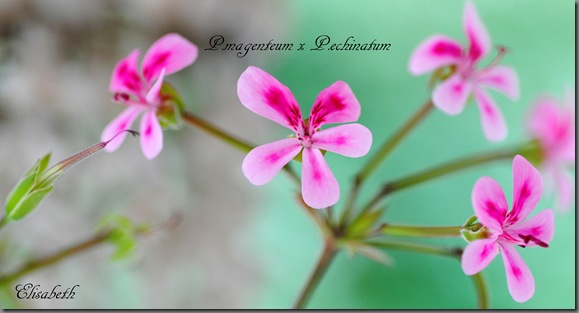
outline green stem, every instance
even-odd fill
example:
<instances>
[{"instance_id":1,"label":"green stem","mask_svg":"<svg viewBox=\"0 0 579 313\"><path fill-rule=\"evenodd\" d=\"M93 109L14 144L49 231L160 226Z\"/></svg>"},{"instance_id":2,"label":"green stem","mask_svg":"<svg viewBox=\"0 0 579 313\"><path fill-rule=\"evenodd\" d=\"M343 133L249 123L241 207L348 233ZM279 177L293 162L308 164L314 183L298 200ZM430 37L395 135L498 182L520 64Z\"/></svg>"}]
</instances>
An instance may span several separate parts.
<instances>
[{"instance_id":1,"label":"green stem","mask_svg":"<svg viewBox=\"0 0 579 313\"><path fill-rule=\"evenodd\" d=\"M0 218L0 229L4 228L9 222L9 219L5 216L3 216L1 220Z\"/></svg>"},{"instance_id":2,"label":"green stem","mask_svg":"<svg viewBox=\"0 0 579 313\"><path fill-rule=\"evenodd\" d=\"M379 227L378 232L382 235L394 236L411 237L460 237L461 235L460 231L463 227L462 226L440 227L407 226L401 225L393 225L385 223Z\"/></svg>"},{"instance_id":3,"label":"green stem","mask_svg":"<svg viewBox=\"0 0 579 313\"><path fill-rule=\"evenodd\" d=\"M487 163L500 160L508 160L513 158L516 154L517 149L512 149L510 150L501 150L488 152L467 157L429 168L420 172L389 182L383 185L380 191L367 205L363 207L362 212L372 209L376 205L384 198L394 192L429 181L436 178L466 169Z\"/></svg>"},{"instance_id":4,"label":"green stem","mask_svg":"<svg viewBox=\"0 0 579 313\"><path fill-rule=\"evenodd\" d=\"M187 111L183 110L181 113L184 121L193 126L195 126L220 139L245 152L251 151L255 146L248 143L230 134L214 125L199 117Z\"/></svg>"},{"instance_id":5,"label":"green stem","mask_svg":"<svg viewBox=\"0 0 579 313\"><path fill-rule=\"evenodd\" d=\"M292 309L303 309L307 304L309 300L315 289L321 280L335 256L337 251L334 247L333 241L331 239L325 241L325 244L323 252L313 272L301 292Z\"/></svg>"},{"instance_id":6,"label":"green stem","mask_svg":"<svg viewBox=\"0 0 579 313\"><path fill-rule=\"evenodd\" d=\"M384 142L380 149L366 164L358 173L355 177L350 193L347 204L343 213L340 218L339 225L343 226L350 217L360 188L363 183L378 166L405 137L431 112L434 107L430 99L400 128L400 129Z\"/></svg>"},{"instance_id":7,"label":"green stem","mask_svg":"<svg viewBox=\"0 0 579 313\"><path fill-rule=\"evenodd\" d=\"M483 275L482 277L482 272L480 272L476 274L471 276L477 292L478 306L479 309L488 309L489 307L489 300L488 293L485 281Z\"/></svg>"},{"instance_id":8,"label":"green stem","mask_svg":"<svg viewBox=\"0 0 579 313\"><path fill-rule=\"evenodd\" d=\"M356 183L354 185L359 187L376 168L402 140L405 137L423 120L434 107L430 99L407 121L407 122L382 145L378 153L377 152L360 171L355 178Z\"/></svg>"},{"instance_id":9,"label":"green stem","mask_svg":"<svg viewBox=\"0 0 579 313\"><path fill-rule=\"evenodd\" d=\"M183 120L189 124L198 128L210 134L239 149L244 152L249 152L256 147L232 135L209 122L198 116L190 112L183 110L181 113ZM292 167L288 163L283 169L290 177L295 183L299 184L300 180L299 176L293 171Z\"/></svg>"},{"instance_id":10,"label":"green stem","mask_svg":"<svg viewBox=\"0 0 579 313\"><path fill-rule=\"evenodd\" d=\"M8 284L32 272L55 264L69 257L80 253L98 245L106 241L106 240L110 234L108 231L104 233L100 233L89 239L76 245L70 247L46 257L28 262L18 270L12 273L0 276L0 285Z\"/></svg>"},{"instance_id":11,"label":"green stem","mask_svg":"<svg viewBox=\"0 0 579 313\"><path fill-rule=\"evenodd\" d=\"M391 249L395 249L435 255L454 257L455 258L460 259L462 252L462 248L457 247L455 248L449 248L423 244L417 243L406 242L398 241L388 241L384 240L376 241L367 241L366 243L373 246L382 248Z\"/></svg>"}]
</instances>

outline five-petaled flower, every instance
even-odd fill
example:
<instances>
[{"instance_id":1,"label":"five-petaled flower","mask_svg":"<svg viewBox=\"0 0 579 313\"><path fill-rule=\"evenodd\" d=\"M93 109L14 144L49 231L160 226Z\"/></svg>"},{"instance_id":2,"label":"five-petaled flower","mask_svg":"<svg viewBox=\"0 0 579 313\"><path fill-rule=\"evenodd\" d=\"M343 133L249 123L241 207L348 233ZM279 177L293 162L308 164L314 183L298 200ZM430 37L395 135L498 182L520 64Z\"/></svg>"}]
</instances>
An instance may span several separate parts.
<instances>
[{"instance_id":1,"label":"five-petaled flower","mask_svg":"<svg viewBox=\"0 0 579 313\"><path fill-rule=\"evenodd\" d=\"M242 169L245 176L253 185L262 185L270 181L282 168L302 151L302 194L305 203L314 208L325 208L338 202L340 195L339 185L325 160L321 150L325 150L351 157L360 157L368 154L372 141L372 133L365 127L356 123L343 125L321 130L320 127L325 124L355 122L360 116L360 105L350 88L345 82L338 81L319 93L311 111L310 118L303 121L300 108L291 91L272 76L257 67L249 67L239 78L237 91L241 103L252 111L294 131L295 137L280 140L254 148L243 161Z\"/></svg>"},{"instance_id":2,"label":"five-petaled flower","mask_svg":"<svg viewBox=\"0 0 579 313\"><path fill-rule=\"evenodd\" d=\"M559 105L558 101L552 97L544 96L537 100L527 120L527 130L530 135L538 141L541 152L541 166L540 168L545 175L546 181L548 186L553 186L557 193L557 208L568 212L574 197L574 183L568 171L575 163L575 123L574 92L568 90L562 105Z\"/></svg>"},{"instance_id":3,"label":"five-petaled flower","mask_svg":"<svg viewBox=\"0 0 579 313\"><path fill-rule=\"evenodd\" d=\"M554 216L552 210L546 209L529 219L525 220L539 201L542 191L542 183L540 173L523 156L517 155L513 161L513 199L514 197L512 210L508 213L508 205L504 194L499 184L490 177L482 177L476 183L472 192L472 203L479 222L488 230L489 238L472 241L464 250L461 261L463 270L467 275L473 275L484 269L495 257L500 251L505 265L508 288L513 299L518 302L525 302L533 296L535 290L534 279L527 265L516 250L515 245L526 247L536 246L547 247L554 234Z\"/></svg>"},{"instance_id":4,"label":"five-petaled flower","mask_svg":"<svg viewBox=\"0 0 579 313\"><path fill-rule=\"evenodd\" d=\"M490 37L485 27L481 21L472 2L468 1L465 6L463 20L465 32L469 42L468 50L464 50L458 42L450 38L440 35L433 35L420 44L414 51L409 61L409 71L415 75L420 75L430 71L448 66L452 68L452 75L437 86L433 92L432 99L434 105L444 112L450 115L456 115L462 112L471 94L473 95L479 108L483 132L486 138L491 141L503 140L507 134L507 128L501 112L496 105L494 101L483 87L487 87L501 92L513 100L517 99L519 95L519 87L517 75L511 67L496 65L506 50L500 48L498 57L487 67L480 69L476 68L478 62L487 55L491 47Z\"/></svg>"},{"instance_id":5,"label":"five-petaled flower","mask_svg":"<svg viewBox=\"0 0 579 313\"><path fill-rule=\"evenodd\" d=\"M140 135L141 146L144 156L148 159L153 159L161 152L163 144L163 133L156 113L162 103L160 93L163 82L164 76L174 73L193 63L197 57L198 51L196 46L178 34L170 33L160 38L152 45L144 56L141 71L138 70L138 62L140 51L136 49L118 63L113 71L109 89L114 95L114 100L130 106L120 114L105 128L101 137L103 141L107 141L116 134L131 127L133 122L139 114L144 113L140 127ZM126 133L122 133L104 149L110 152L115 151L125 139Z\"/></svg>"}]
</instances>

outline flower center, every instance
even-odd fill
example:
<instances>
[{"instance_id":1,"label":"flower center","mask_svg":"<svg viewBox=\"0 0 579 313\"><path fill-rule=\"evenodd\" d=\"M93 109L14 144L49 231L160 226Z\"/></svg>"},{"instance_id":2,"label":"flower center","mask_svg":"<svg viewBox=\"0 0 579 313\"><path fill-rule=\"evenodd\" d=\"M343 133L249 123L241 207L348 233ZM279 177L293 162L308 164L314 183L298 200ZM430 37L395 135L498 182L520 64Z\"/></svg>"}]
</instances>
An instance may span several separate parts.
<instances>
[{"instance_id":1,"label":"flower center","mask_svg":"<svg viewBox=\"0 0 579 313\"><path fill-rule=\"evenodd\" d=\"M298 135L297 138L302 146L302 147L306 148L310 148L312 145L311 137L307 135Z\"/></svg>"}]
</instances>

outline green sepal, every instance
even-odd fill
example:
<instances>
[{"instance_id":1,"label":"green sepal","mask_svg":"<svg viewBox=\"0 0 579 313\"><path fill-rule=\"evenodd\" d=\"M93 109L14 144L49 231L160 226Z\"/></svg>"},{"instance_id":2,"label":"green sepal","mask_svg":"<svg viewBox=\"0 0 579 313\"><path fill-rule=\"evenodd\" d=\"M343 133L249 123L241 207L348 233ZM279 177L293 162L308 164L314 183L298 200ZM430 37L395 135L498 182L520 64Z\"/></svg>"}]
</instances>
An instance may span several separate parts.
<instances>
[{"instance_id":1,"label":"green sepal","mask_svg":"<svg viewBox=\"0 0 579 313\"><path fill-rule=\"evenodd\" d=\"M465 223L462 227L460 231L461 235L465 241L470 242L481 239L489 238L490 234L488 230L479 223L474 223L478 220L476 216L471 216Z\"/></svg>"},{"instance_id":2,"label":"green sepal","mask_svg":"<svg viewBox=\"0 0 579 313\"><path fill-rule=\"evenodd\" d=\"M374 210L366 213L360 216L352 222L351 226L348 228L347 233L349 238L354 238L365 235L372 230L376 223L382 216L386 208L387 207L381 207L380 209Z\"/></svg>"},{"instance_id":3,"label":"green sepal","mask_svg":"<svg viewBox=\"0 0 579 313\"><path fill-rule=\"evenodd\" d=\"M108 230L108 236L107 240L115 246L116 250L111 256L111 261L120 261L129 257L136 251L136 232L137 228L131 220L124 216L115 214L104 217L96 226L97 230L103 231Z\"/></svg>"},{"instance_id":4,"label":"green sepal","mask_svg":"<svg viewBox=\"0 0 579 313\"><path fill-rule=\"evenodd\" d=\"M162 128L166 128L177 129L181 126L182 122L181 115L181 111L185 109L184 103L182 99L178 93L173 86L166 82L165 81L162 85L160 93L161 100L161 104L156 114L159 120L159 122Z\"/></svg>"},{"instance_id":5,"label":"green sepal","mask_svg":"<svg viewBox=\"0 0 579 313\"><path fill-rule=\"evenodd\" d=\"M38 178L45 169L46 169L50 159L51 153L49 153L37 161L19 182L12 190L7 197L5 205L6 216L11 219L14 220L21 218L35 208L42 199L50 190L46 191L46 188L39 189L36 185L38 182ZM23 215L22 212L26 212Z\"/></svg>"},{"instance_id":6,"label":"green sepal","mask_svg":"<svg viewBox=\"0 0 579 313\"><path fill-rule=\"evenodd\" d=\"M295 156L293 160L298 162L301 163L302 163L303 151L303 149L298 153L299 154ZM327 151L325 150L320 149L321 152L324 157Z\"/></svg>"},{"instance_id":7,"label":"green sepal","mask_svg":"<svg viewBox=\"0 0 579 313\"><path fill-rule=\"evenodd\" d=\"M544 159L544 152L538 140L535 139L518 148L515 152L515 154L518 154L524 157L532 164L537 167L543 163Z\"/></svg>"},{"instance_id":8,"label":"green sepal","mask_svg":"<svg viewBox=\"0 0 579 313\"><path fill-rule=\"evenodd\" d=\"M17 203L15 207L12 207L10 211L7 210L7 217L11 220L18 220L22 218L28 214L35 209L48 193L52 192L53 186L49 186L41 189L36 189L30 193L28 193Z\"/></svg>"}]
</instances>

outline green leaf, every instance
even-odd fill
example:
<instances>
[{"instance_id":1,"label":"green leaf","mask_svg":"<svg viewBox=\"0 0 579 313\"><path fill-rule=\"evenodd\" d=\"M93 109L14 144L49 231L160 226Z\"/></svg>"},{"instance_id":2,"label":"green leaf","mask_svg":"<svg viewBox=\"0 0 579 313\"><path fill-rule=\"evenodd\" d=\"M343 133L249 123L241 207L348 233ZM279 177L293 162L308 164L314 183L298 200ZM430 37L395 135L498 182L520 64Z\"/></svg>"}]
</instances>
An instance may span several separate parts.
<instances>
[{"instance_id":1,"label":"green leaf","mask_svg":"<svg viewBox=\"0 0 579 313\"><path fill-rule=\"evenodd\" d=\"M125 259L132 255L136 249L136 227L132 221L126 217L118 214L112 214L104 217L97 225L97 229L102 231L107 229L109 232L108 241L112 243L116 248L115 252L111 256L111 260L118 261Z\"/></svg>"},{"instance_id":2,"label":"green leaf","mask_svg":"<svg viewBox=\"0 0 579 313\"><path fill-rule=\"evenodd\" d=\"M12 220L18 220L22 218L28 214L35 209L38 205L44 198L53 188L53 186L49 186L42 189L38 189L30 193L25 196L8 212L6 216Z\"/></svg>"},{"instance_id":3,"label":"green leaf","mask_svg":"<svg viewBox=\"0 0 579 313\"><path fill-rule=\"evenodd\" d=\"M111 256L111 260L114 261L120 261L129 257L136 251L136 242L134 238L124 237L126 239L114 241L115 246L116 244L116 250Z\"/></svg>"}]
</instances>

